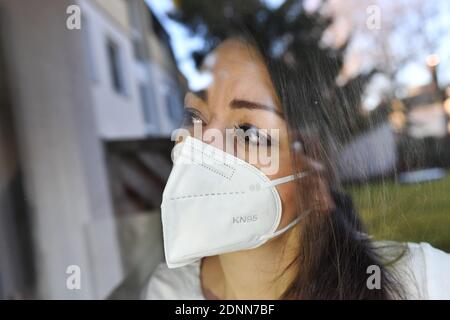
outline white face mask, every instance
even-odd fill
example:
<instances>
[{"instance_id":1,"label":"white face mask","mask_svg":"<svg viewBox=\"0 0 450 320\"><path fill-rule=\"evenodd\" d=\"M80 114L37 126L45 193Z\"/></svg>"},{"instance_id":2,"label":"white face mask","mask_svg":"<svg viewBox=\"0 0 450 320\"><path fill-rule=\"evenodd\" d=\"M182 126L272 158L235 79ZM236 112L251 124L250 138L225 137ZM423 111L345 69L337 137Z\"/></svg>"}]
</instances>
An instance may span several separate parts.
<instances>
[{"instance_id":1,"label":"white face mask","mask_svg":"<svg viewBox=\"0 0 450 320\"><path fill-rule=\"evenodd\" d=\"M261 171L249 163L219 149L189 136L174 148L175 159L173 168L164 191L161 207L166 262L169 268L180 267L194 262L204 257L259 247L267 241L285 232L298 222L299 217L278 231L282 212L281 199L275 186L296 179L304 177L305 173L283 177L272 181Z\"/></svg>"}]
</instances>

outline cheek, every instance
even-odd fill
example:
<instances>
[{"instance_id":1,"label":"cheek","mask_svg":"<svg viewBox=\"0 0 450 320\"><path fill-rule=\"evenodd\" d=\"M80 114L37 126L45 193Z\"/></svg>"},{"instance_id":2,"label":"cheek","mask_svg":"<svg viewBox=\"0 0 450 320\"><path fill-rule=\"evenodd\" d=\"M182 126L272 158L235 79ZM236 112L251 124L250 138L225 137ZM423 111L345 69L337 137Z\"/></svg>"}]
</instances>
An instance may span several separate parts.
<instances>
[{"instance_id":1,"label":"cheek","mask_svg":"<svg viewBox=\"0 0 450 320\"><path fill-rule=\"evenodd\" d=\"M286 184L277 186L277 189L279 193L281 199L282 205L282 221L288 220L292 220L293 216L296 211L295 204L296 198L295 194L297 191L297 187L296 189L295 183L290 183Z\"/></svg>"},{"instance_id":2,"label":"cheek","mask_svg":"<svg viewBox=\"0 0 450 320\"><path fill-rule=\"evenodd\" d=\"M296 211L296 192L298 192L297 186L295 181L279 185L276 187L280 196L282 204L283 212L282 221L292 220L294 215ZM270 178L273 179L290 175L294 172L290 156L289 151L284 152L280 152L279 168L278 173Z\"/></svg>"},{"instance_id":3,"label":"cheek","mask_svg":"<svg viewBox=\"0 0 450 320\"><path fill-rule=\"evenodd\" d=\"M295 183L286 183L288 184L276 186L278 191L281 199L282 207L282 213L280 223L280 227L284 227L294 220L299 215L299 210L297 206L297 202L298 198L296 194L298 190Z\"/></svg>"}]
</instances>

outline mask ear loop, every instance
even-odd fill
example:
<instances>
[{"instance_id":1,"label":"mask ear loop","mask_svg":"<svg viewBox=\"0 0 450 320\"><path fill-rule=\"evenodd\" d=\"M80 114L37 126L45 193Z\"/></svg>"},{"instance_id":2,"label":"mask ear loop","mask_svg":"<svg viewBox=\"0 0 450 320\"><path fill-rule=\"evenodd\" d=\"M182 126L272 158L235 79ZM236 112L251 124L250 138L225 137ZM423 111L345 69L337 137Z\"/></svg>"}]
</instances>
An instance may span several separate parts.
<instances>
[{"instance_id":1,"label":"mask ear loop","mask_svg":"<svg viewBox=\"0 0 450 320\"><path fill-rule=\"evenodd\" d=\"M272 180L268 183L268 186L276 186L280 184L282 184L298 179L306 177L308 174L308 172L300 172L295 174L294 174L276 179Z\"/></svg>"},{"instance_id":2,"label":"mask ear loop","mask_svg":"<svg viewBox=\"0 0 450 320\"><path fill-rule=\"evenodd\" d=\"M278 230L272 234L262 236L261 239L271 239L276 237L282 234L290 229L294 226L302 219L309 215L312 211L313 210L306 210L299 216L292 221L286 226L279 230Z\"/></svg>"},{"instance_id":3,"label":"mask ear loop","mask_svg":"<svg viewBox=\"0 0 450 320\"><path fill-rule=\"evenodd\" d=\"M287 231L295 225L302 219L308 215L311 211L312 210L307 210L288 224L288 225L279 230L269 235L265 235L260 238L263 239L271 239L276 237ZM295 174L294 174L276 179L272 180L268 183L268 186L272 186L274 187L277 185L282 184L298 179L308 176L308 172L300 172Z\"/></svg>"}]
</instances>

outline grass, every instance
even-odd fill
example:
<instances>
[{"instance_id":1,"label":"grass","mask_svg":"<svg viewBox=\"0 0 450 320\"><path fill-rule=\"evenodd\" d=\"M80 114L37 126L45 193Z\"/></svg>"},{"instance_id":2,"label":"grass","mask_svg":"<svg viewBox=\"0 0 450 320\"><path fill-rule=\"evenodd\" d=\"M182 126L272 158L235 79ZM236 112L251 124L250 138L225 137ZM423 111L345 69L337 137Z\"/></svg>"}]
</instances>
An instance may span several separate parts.
<instances>
[{"instance_id":1,"label":"grass","mask_svg":"<svg viewBox=\"0 0 450 320\"><path fill-rule=\"evenodd\" d=\"M354 202L367 226L370 234L379 240L388 240L418 242L427 242L440 249L450 253L450 173L446 178L436 181L418 184L404 185L388 182L364 185L356 187L351 187L347 190L353 197Z\"/></svg>"}]
</instances>

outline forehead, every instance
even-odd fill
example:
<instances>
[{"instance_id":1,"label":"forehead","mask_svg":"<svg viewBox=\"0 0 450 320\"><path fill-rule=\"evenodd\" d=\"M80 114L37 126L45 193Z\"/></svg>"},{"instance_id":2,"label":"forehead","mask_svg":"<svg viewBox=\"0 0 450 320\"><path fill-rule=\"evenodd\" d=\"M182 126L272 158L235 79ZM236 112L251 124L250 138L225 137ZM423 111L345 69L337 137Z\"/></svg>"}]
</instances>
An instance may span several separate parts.
<instances>
[{"instance_id":1,"label":"forehead","mask_svg":"<svg viewBox=\"0 0 450 320\"><path fill-rule=\"evenodd\" d=\"M212 73L213 81L209 89L218 89L231 90L239 94L251 94L252 92L269 97L274 98L275 94L271 80L267 69L260 54L251 46L237 40L227 40L209 55L205 59L203 65L203 69Z\"/></svg>"}]
</instances>

